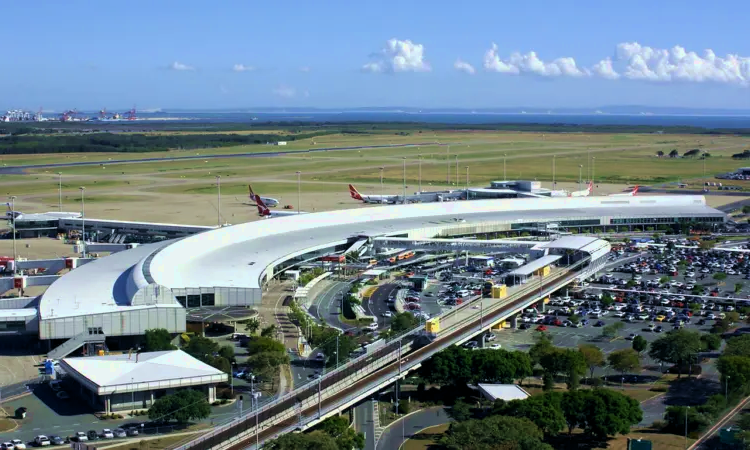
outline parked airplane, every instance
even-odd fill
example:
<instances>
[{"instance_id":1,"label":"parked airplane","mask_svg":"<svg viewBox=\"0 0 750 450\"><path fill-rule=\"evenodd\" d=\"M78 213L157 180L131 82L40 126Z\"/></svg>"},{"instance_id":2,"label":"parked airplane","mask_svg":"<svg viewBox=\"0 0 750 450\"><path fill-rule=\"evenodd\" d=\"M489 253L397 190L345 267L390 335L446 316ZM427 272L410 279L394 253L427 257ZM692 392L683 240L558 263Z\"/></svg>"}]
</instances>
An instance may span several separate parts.
<instances>
[{"instance_id":1,"label":"parked airplane","mask_svg":"<svg viewBox=\"0 0 750 450\"><path fill-rule=\"evenodd\" d=\"M279 201L277 199L266 197L260 197L261 199L267 206L274 207L279 205ZM249 197L250 201L255 201L256 194L254 192L251 186L252 185L248 185Z\"/></svg>"},{"instance_id":2,"label":"parked airplane","mask_svg":"<svg viewBox=\"0 0 750 450\"><path fill-rule=\"evenodd\" d=\"M258 210L260 216L266 218L272 218L276 217L289 216L301 214L307 214L303 211L271 211L265 204L263 200L259 195L255 195L255 200Z\"/></svg>"},{"instance_id":3,"label":"parked airplane","mask_svg":"<svg viewBox=\"0 0 750 450\"><path fill-rule=\"evenodd\" d=\"M569 196L572 197L585 197L590 195L593 189L593 183L589 182L587 186L588 186L586 190L585 190L570 192Z\"/></svg>"},{"instance_id":4,"label":"parked airplane","mask_svg":"<svg viewBox=\"0 0 750 450\"><path fill-rule=\"evenodd\" d=\"M50 212L40 213L53 218L67 219L72 218L77 218L81 217L81 213L77 212ZM14 218L22 219L25 213L16 210L16 211L11 210L11 206L10 203L6 203L7 210L5 214L5 219L10 220Z\"/></svg>"},{"instance_id":5,"label":"parked airplane","mask_svg":"<svg viewBox=\"0 0 750 450\"><path fill-rule=\"evenodd\" d=\"M401 196L397 195L361 195L353 185L349 184L349 191L351 198L361 201L365 203L389 204L398 203L402 201Z\"/></svg>"},{"instance_id":6,"label":"parked airplane","mask_svg":"<svg viewBox=\"0 0 750 450\"><path fill-rule=\"evenodd\" d=\"M637 184L632 191L624 193L612 194L609 196L635 196L637 193L639 189L639 187Z\"/></svg>"}]
</instances>

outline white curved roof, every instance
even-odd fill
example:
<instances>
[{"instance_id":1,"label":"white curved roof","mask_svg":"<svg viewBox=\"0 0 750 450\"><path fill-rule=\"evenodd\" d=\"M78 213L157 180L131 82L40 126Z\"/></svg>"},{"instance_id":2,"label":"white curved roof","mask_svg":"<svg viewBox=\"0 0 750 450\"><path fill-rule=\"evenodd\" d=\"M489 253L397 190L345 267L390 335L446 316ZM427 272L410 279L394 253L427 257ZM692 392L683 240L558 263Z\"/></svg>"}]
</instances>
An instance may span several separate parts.
<instances>
[{"instance_id":1,"label":"white curved roof","mask_svg":"<svg viewBox=\"0 0 750 450\"><path fill-rule=\"evenodd\" d=\"M92 306L99 312L103 309L128 307L135 292L149 284L156 284L170 288L228 287L259 288L265 269L270 265L317 248L325 248L336 242L343 243L347 238L360 235L390 235L412 230L432 229L436 235L440 229L465 224L454 219L462 219L468 224L495 222L523 223L539 220L554 221L606 217L665 217L717 215L721 212L706 206L703 196L640 196L636 197L559 197L532 199L513 199L398 205L294 215L246 223L208 231L179 240L141 246L91 262L63 276L49 287L40 301L40 315L57 317L93 313Z\"/></svg>"}]
</instances>

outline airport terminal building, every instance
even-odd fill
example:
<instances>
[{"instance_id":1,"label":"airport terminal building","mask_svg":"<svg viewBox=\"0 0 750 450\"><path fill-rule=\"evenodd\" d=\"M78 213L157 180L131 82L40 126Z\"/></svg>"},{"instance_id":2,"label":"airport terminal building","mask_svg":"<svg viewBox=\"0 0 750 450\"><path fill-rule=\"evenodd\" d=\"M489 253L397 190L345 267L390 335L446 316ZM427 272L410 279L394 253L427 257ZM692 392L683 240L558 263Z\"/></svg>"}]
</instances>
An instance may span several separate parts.
<instances>
[{"instance_id":1,"label":"airport terminal building","mask_svg":"<svg viewBox=\"0 0 750 450\"><path fill-rule=\"evenodd\" d=\"M315 213L262 220L220 228L198 230L185 237L145 244L101 258L86 261L64 275L54 277L45 293L23 305L13 304L13 323L25 320L23 327L13 325L16 334L33 333L64 356L89 341L141 335L148 329L164 328L175 334L186 331L186 307L259 306L265 284L294 265L317 260L322 256L350 251L361 254L373 248L373 240L378 237L427 238L446 238L504 233L551 224L563 230L592 231L617 227L644 227L681 224L722 224L726 219L722 212L707 206L702 196L635 196L631 197L558 197L396 205ZM18 284L18 279L0 277L0 290L7 291ZM35 277L30 276L20 283L31 283ZM29 310L29 315L19 314L19 309ZM5 311L0 308L0 324Z\"/></svg>"}]
</instances>

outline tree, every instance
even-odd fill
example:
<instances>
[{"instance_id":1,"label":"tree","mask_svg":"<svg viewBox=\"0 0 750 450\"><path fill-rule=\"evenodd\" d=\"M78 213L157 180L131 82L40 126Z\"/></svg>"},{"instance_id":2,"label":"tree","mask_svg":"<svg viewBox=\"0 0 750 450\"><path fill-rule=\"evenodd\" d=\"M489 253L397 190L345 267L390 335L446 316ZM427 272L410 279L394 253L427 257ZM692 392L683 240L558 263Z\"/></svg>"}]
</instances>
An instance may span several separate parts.
<instances>
[{"instance_id":1,"label":"tree","mask_svg":"<svg viewBox=\"0 0 750 450\"><path fill-rule=\"evenodd\" d=\"M219 349L218 356L224 358L231 363L235 361L235 354L233 346L225 345Z\"/></svg>"},{"instance_id":2,"label":"tree","mask_svg":"<svg viewBox=\"0 0 750 450\"><path fill-rule=\"evenodd\" d=\"M597 388L586 392L590 395L585 398L583 413L586 433L603 440L608 436L619 434L626 434L630 431L630 427L642 421L642 411L638 402L634 399L614 390Z\"/></svg>"},{"instance_id":3,"label":"tree","mask_svg":"<svg viewBox=\"0 0 750 450\"><path fill-rule=\"evenodd\" d=\"M601 296L600 301L602 305L602 306L607 307L613 304L614 300L609 292L603 292Z\"/></svg>"},{"instance_id":4,"label":"tree","mask_svg":"<svg viewBox=\"0 0 750 450\"><path fill-rule=\"evenodd\" d=\"M546 353L541 357L540 364L548 375L554 376L560 374L565 374L568 378L567 384L569 389L574 389L578 387L580 381L580 377L585 374L587 367L583 356L579 351L571 349L563 349L553 348L554 350Z\"/></svg>"},{"instance_id":5,"label":"tree","mask_svg":"<svg viewBox=\"0 0 750 450\"><path fill-rule=\"evenodd\" d=\"M337 354L338 356L338 362L340 363L346 360L352 352L359 347L357 343L353 337L339 333L338 334L338 340L334 337L319 345L319 347L322 352L327 358L328 364L335 365L337 361Z\"/></svg>"},{"instance_id":6,"label":"tree","mask_svg":"<svg viewBox=\"0 0 750 450\"><path fill-rule=\"evenodd\" d=\"M578 390L563 392L560 407L568 428L568 434L572 434L573 430L578 427L585 425L585 409L587 405L587 400L591 395L590 391Z\"/></svg>"},{"instance_id":7,"label":"tree","mask_svg":"<svg viewBox=\"0 0 750 450\"><path fill-rule=\"evenodd\" d=\"M662 157L664 156L664 151L660 150L659 149L656 153L657 156L661 158Z\"/></svg>"},{"instance_id":8,"label":"tree","mask_svg":"<svg viewBox=\"0 0 750 450\"><path fill-rule=\"evenodd\" d=\"M632 345L632 349L636 351L639 354L648 348L648 341L643 337L639 335L633 339Z\"/></svg>"},{"instance_id":9,"label":"tree","mask_svg":"<svg viewBox=\"0 0 750 450\"><path fill-rule=\"evenodd\" d=\"M493 410L493 413L502 415L528 419L536 425L545 435L552 436L557 434L566 427L566 421L561 408L561 404L562 394L557 392L547 392L542 395L529 397L523 400L513 400L505 404L502 408Z\"/></svg>"},{"instance_id":10,"label":"tree","mask_svg":"<svg viewBox=\"0 0 750 450\"><path fill-rule=\"evenodd\" d=\"M739 336L731 338L727 340L727 344L723 352L723 356L743 356L750 357L750 334L744 334Z\"/></svg>"},{"instance_id":11,"label":"tree","mask_svg":"<svg viewBox=\"0 0 750 450\"><path fill-rule=\"evenodd\" d=\"M186 389L170 395L167 395L156 400L148 410L148 415L150 420L158 423L164 423L174 420L180 423L186 423L192 420L198 420L207 418L212 410L209 405L204 394L195 390L190 389Z\"/></svg>"},{"instance_id":12,"label":"tree","mask_svg":"<svg viewBox=\"0 0 750 450\"><path fill-rule=\"evenodd\" d=\"M270 337L258 336L252 336L247 342L247 354L250 356L262 353L286 353L286 349L282 343Z\"/></svg>"},{"instance_id":13,"label":"tree","mask_svg":"<svg viewBox=\"0 0 750 450\"><path fill-rule=\"evenodd\" d=\"M689 432L700 432L709 425L710 421L707 417L696 410L696 408L690 408L683 406L670 406L666 408L664 417L666 424L666 429L676 434L684 434L687 420L687 428Z\"/></svg>"},{"instance_id":14,"label":"tree","mask_svg":"<svg viewBox=\"0 0 750 450\"><path fill-rule=\"evenodd\" d=\"M540 363L542 357L546 354L552 352L556 350L553 344L551 339L547 333L540 332L534 336L535 342L529 350L529 356L531 359L532 366L536 365Z\"/></svg>"},{"instance_id":15,"label":"tree","mask_svg":"<svg viewBox=\"0 0 750 450\"><path fill-rule=\"evenodd\" d=\"M727 274L723 272L718 272L713 275L713 279L717 280L718 281L722 281L726 279L727 278Z\"/></svg>"},{"instance_id":16,"label":"tree","mask_svg":"<svg viewBox=\"0 0 750 450\"><path fill-rule=\"evenodd\" d=\"M254 334L257 332L260 327L261 324L259 319L255 318L250 318L252 319L248 319L245 323L245 331L250 332L248 333Z\"/></svg>"},{"instance_id":17,"label":"tree","mask_svg":"<svg viewBox=\"0 0 750 450\"><path fill-rule=\"evenodd\" d=\"M649 351L649 356L656 360L677 365L679 378L684 367L689 364L695 362L697 353L701 351L702 345L700 338L700 333L681 329L669 333L651 343L651 347Z\"/></svg>"},{"instance_id":18,"label":"tree","mask_svg":"<svg viewBox=\"0 0 750 450\"><path fill-rule=\"evenodd\" d=\"M742 213L745 214L750 214L750 205L744 205L742 208Z\"/></svg>"},{"instance_id":19,"label":"tree","mask_svg":"<svg viewBox=\"0 0 750 450\"><path fill-rule=\"evenodd\" d=\"M622 374L634 372L640 370L640 360L638 352L633 349L623 349L621 350L614 351L608 355L608 361L610 366Z\"/></svg>"},{"instance_id":20,"label":"tree","mask_svg":"<svg viewBox=\"0 0 750 450\"><path fill-rule=\"evenodd\" d=\"M602 328L602 336L606 337L610 339L616 337L619 333L624 327L624 324L621 322L615 322Z\"/></svg>"},{"instance_id":21,"label":"tree","mask_svg":"<svg viewBox=\"0 0 750 450\"><path fill-rule=\"evenodd\" d=\"M264 327L261 331L261 337L274 337L276 333L278 327L274 324L268 325L270 326Z\"/></svg>"},{"instance_id":22,"label":"tree","mask_svg":"<svg viewBox=\"0 0 750 450\"><path fill-rule=\"evenodd\" d=\"M721 337L715 334L702 334L700 337L702 345L702 351L714 351L718 350L721 346Z\"/></svg>"},{"instance_id":23,"label":"tree","mask_svg":"<svg viewBox=\"0 0 750 450\"><path fill-rule=\"evenodd\" d=\"M744 286L744 283L739 282L734 284L734 292L737 294L741 292Z\"/></svg>"},{"instance_id":24,"label":"tree","mask_svg":"<svg viewBox=\"0 0 750 450\"><path fill-rule=\"evenodd\" d=\"M721 386L727 386L729 390L745 393L750 386L750 357L742 356L728 356L724 355L719 358L716 363L718 371L721 373Z\"/></svg>"},{"instance_id":25,"label":"tree","mask_svg":"<svg viewBox=\"0 0 750 450\"><path fill-rule=\"evenodd\" d=\"M469 352L472 365L472 382L498 383L509 384L518 379L522 379L532 374L530 359L524 352L511 352L501 349L496 350L488 349L481 349Z\"/></svg>"},{"instance_id":26,"label":"tree","mask_svg":"<svg viewBox=\"0 0 750 450\"><path fill-rule=\"evenodd\" d=\"M148 352L174 350L178 348L171 343L172 338L169 332L165 329L153 329L145 331L145 339L143 351Z\"/></svg>"},{"instance_id":27,"label":"tree","mask_svg":"<svg viewBox=\"0 0 750 450\"><path fill-rule=\"evenodd\" d=\"M451 423L445 435L441 438L440 443L448 450L481 450L502 449L525 450L552 450L551 446L542 442L543 434L541 430L528 419L503 416L492 416L481 420L472 420Z\"/></svg>"},{"instance_id":28,"label":"tree","mask_svg":"<svg viewBox=\"0 0 750 450\"><path fill-rule=\"evenodd\" d=\"M355 431L350 425L349 421L343 416L333 416L326 419L314 428L323 432L334 438L340 450L360 449L364 448L365 442L364 435Z\"/></svg>"},{"instance_id":29,"label":"tree","mask_svg":"<svg viewBox=\"0 0 750 450\"><path fill-rule=\"evenodd\" d=\"M321 431L315 431L308 433L288 433L283 435L278 438L266 442L263 448L270 450L339 450L338 444L334 438L327 434Z\"/></svg>"},{"instance_id":30,"label":"tree","mask_svg":"<svg viewBox=\"0 0 750 450\"><path fill-rule=\"evenodd\" d=\"M183 349L185 352L198 359L209 364L214 355L218 350L219 344L210 339L200 336L193 336Z\"/></svg>"},{"instance_id":31,"label":"tree","mask_svg":"<svg viewBox=\"0 0 750 450\"><path fill-rule=\"evenodd\" d=\"M472 361L470 352L462 348L456 346L452 346L436 354L431 358L423 362L420 371L420 375L428 382L445 386L448 385L459 386L464 385L472 380L473 376L471 372L472 365Z\"/></svg>"},{"instance_id":32,"label":"tree","mask_svg":"<svg viewBox=\"0 0 750 450\"><path fill-rule=\"evenodd\" d=\"M679 153L677 149L674 149L670 151L669 156L671 158L675 158L679 157Z\"/></svg>"},{"instance_id":33,"label":"tree","mask_svg":"<svg viewBox=\"0 0 750 450\"><path fill-rule=\"evenodd\" d=\"M391 324L391 330L398 333L414 328L420 321L410 312L404 312L402 313L397 313L393 318Z\"/></svg>"},{"instance_id":34,"label":"tree","mask_svg":"<svg viewBox=\"0 0 750 450\"><path fill-rule=\"evenodd\" d=\"M471 405L465 402L463 398L461 398L456 400L454 404L448 411L449 416L456 421L463 421L468 420L472 418Z\"/></svg>"},{"instance_id":35,"label":"tree","mask_svg":"<svg viewBox=\"0 0 750 450\"><path fill-rule=\"evenodd\" d=\"M600 348L592 344L580 344L579 347L579 351L582 355L584 359L585 363L588 368L590 372L590 378L593 379L594 373L597 367L603 367L606 365L604 355Z\"/></svg>"},{"instance_id":36,"label":"tree","mask_svg":"<svg viewBox=\"0 0 750 450\"><path fill-rule=\"evenodd\" d=\"M727 332L739 319L739 313L733 311L726 313L724 318L717 319L711 329L712 333L716 333L719 334Z\"/></svg>"}]
</instances>

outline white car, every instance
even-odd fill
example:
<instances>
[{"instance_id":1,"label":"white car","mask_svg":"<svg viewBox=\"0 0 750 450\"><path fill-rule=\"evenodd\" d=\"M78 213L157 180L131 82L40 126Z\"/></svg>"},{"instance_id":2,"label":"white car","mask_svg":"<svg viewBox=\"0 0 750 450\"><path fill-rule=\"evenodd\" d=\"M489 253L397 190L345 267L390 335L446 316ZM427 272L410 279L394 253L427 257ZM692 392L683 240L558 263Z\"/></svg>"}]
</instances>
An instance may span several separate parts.
<instances>
[{"instance_id":1,"label":"white car","mask_svg":"<svg viewBox=\"0 0 750 450\"><path fill-rule=\"evenodd\" d=\"M12 439L11 442L13 444L14 448L20 450L24 450L26 449L26 445L22 440L18 439Z\"/></svg>"},{"instance_id":2,"label":"white car","mask_svg":"<svg viewBox=\"0 0 750 450\"><path fill-rule=\"evenodd\" d=\"M47 446L51 445L50 439L47 436L43 435L39 435L35 438L34 442L36 446Z\"/></svg>"},{"instance_id":3,"label":"white car","mask_svg":"<svg viewBox=\"0 0 750 450\"><path fill-rule=\"evenodd\" d=\"M114 435L111 429L103 429L101 434L99 435L103 438L106 439L113 439L114 437Z\"/></svg>"},{"instance_id":4,"label":"white car","mask_svg":"<svg viewBox=\"0 0 750 450\"><path fill-rule=\"evenodd\" d=\"M392 317L392 313L389 311L387 311L382 313L382 317L388 318Z\"/></svg>"},{"instance_id":5,"label":"white car","mask_svg":"<svg viewBox=\"0 0 750 450\"><path fill-rule=\"evenodd\" d=\"M627 314L625 312L619 311L613 315L616 317L621 318L626 316Z\"/></svg>"},{"instance_id":6,"label":"white car","mask_svg":"<svg viewBox=\"0 0 750 450\"><path fill-rule=\"evenodd\" d=\"M488 347L491 349L496 349L494 350L501 349L501 344L495 343L496 344L492 344Z\"/></svg>"},{"instance_id":7,"label":"white car","mask_svg":"<svg viewBox=\"0 0 750 450\"><path fill-rule=\"evenodd\" d=\"M75 441L80 442L88 441L88 438L85 432L76 432L73 438L74 438Z\"/></svg>"},{"instance_id":8,"label":"white car","mask_svg":"<svg viewBox=\"0 0 750 450\"><path fill-rule=\"evenodd\" d=\"M7 450L12 450L14 449L14 445L10 442L2 442L4 443L0 444L0 449Z\"/></svg>"}]
</instances>

